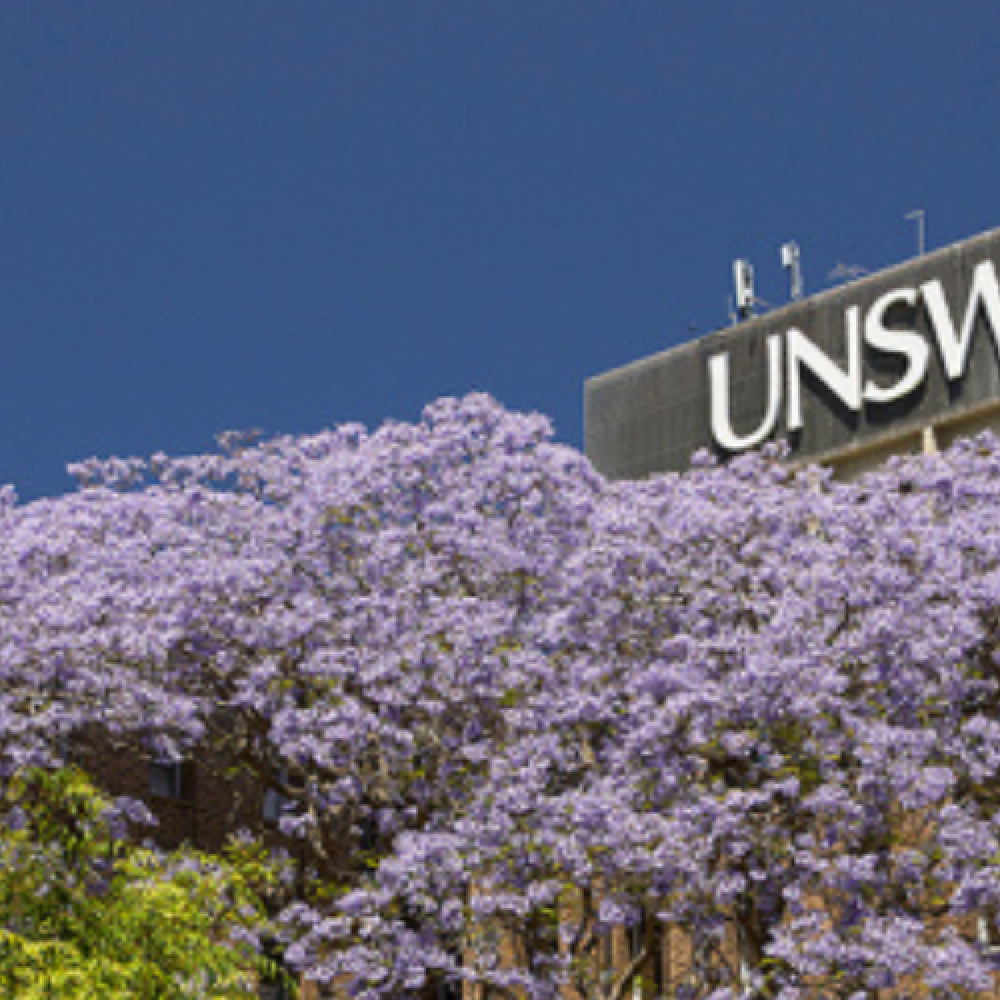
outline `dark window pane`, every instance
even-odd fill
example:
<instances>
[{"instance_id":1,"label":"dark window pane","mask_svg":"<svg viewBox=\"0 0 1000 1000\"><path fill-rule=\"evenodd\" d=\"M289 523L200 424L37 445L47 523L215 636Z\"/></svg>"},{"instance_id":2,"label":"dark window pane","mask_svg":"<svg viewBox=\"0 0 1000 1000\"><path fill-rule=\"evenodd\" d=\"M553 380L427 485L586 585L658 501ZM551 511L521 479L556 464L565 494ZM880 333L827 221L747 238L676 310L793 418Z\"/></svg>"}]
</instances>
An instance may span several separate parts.
<instances>
[{"instance_id":1,"label":"dark window pane","mask_svg":"<svg viewBox=\"0 0 1000 1000\"><path fill-rule=\"evenodd\" d=\"M182 796L182 766L179 762L175 763L151 762L149 766L150 790L152 795L161 797L178 798Z\"/></svg>"}]
</instances>

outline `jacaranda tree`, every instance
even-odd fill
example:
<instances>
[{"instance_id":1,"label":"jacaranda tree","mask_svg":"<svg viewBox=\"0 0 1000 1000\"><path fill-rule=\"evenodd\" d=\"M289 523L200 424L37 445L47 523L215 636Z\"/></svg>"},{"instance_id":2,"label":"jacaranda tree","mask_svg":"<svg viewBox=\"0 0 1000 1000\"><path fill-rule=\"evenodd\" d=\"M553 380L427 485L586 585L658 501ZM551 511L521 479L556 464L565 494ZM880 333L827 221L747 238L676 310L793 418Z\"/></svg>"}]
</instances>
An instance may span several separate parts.
<instances>
[{"instance_id":1,"label":"jacaranda tree","mask_svg":"<svg viewBox=\"0 0 1000 1000\"><path fill-rule=\"evenodd\" d=\"M944 996L987 988L997 964L1000 887L1000 713L996 649L1000 603L1000 445L988 437L958 445L945 455L898 460L855 484L837 484L819 469L790 470L778 450L638 483L607 483L575 450L553 443L545 419L506 412L483 395L433 404L420 422L258 442L228 436L217 455L83 463L79 491L23 506L7 495L0 524L0 748L7 774L56 760L61 743L83 732L128 733L172 754L209 746L283 795L285 831L303 840L300 898L283 913L288 957L315 978L366 1000L424 995L442 981L487 984L496 996L555 998L565 986L587 1000L621 1000L637 980L669 997L866 997L885 989ZM655 975L658 941L669 927L685 957L668 975ZM601 956L623 927L631 941L628 960L609 967Z\"/></svg>"}]
</instances>

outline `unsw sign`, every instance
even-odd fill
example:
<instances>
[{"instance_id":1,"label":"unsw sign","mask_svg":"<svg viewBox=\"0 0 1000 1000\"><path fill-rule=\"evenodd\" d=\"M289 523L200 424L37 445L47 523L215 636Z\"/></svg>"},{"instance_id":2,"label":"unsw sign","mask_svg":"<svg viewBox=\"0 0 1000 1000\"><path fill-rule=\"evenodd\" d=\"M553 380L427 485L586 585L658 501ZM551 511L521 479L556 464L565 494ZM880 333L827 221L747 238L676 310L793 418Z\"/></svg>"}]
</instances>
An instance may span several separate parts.
<instances>
[{"instance_id":1,"label":"unsw sign","mask_svg":"<svg viewBox=\"0 0 1000 1000\"><path fill-rule=\"evenodd\" d=\"M659 471L687 469L694 452L707 448L723 458L749 450L771 438L784 438L794 459L838 460L892 452L896 441L904 451L930 426L941 430L940 440L1000 422L1000 230L995 230L788 304L775 311L702 336L588 379L583 393L586 452L598 469L612 478L639 478Z\"/></svg>"},{"instance_id":2,"label":"unsw sign","mask_svg":"<svg viewBox=\"0 0 1000 1000\"><path fill-rule=\"evenodd\" d=\"M796 325L766 337L767 404L757 425L736 429L730 413L730 351L719 351L708 358L710 425L713 441L728 453L752 449L779 431L801 432L806 420L803 410L803 373L807 371L850 412L893 403L915 393L927 379L932 349L936 350L945 376L950 383L960 381L967 373L973 334L981 318L985 323L1000 354L1000 286L993 260L983 260L975 265L960 314L952 309L942 280L935 278L917 284L894 287L880 295L868 308L848 304L843 314L844 361L835 360ZM872 351L897 358L900 370L889 380L877 377L865 363ZM929 331L923 332L889 321L893 315L916 315L920 310L926 315Z\"/></svg>"}]
</instances>

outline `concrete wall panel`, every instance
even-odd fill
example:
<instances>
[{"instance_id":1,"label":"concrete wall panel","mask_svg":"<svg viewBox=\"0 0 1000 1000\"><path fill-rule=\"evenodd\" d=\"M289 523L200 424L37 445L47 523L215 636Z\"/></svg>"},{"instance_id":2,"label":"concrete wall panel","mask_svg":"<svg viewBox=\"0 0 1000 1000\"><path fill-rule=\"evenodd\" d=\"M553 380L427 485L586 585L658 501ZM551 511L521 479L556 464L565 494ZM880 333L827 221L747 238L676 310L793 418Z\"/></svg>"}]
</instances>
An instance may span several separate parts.
<instances>
[{"instance_id":1,"label":"concrete wall panel","mask_svg":"<svg viewBox=\"0 0 1000 1000\"><path fill-rule=\"evenodd\" d=\"M587 380L584 395L585 448L594 464L612 478L639 478L656 472L686 469L694 452L704 447L724 458L728 455L713 443L710 428L708 358L724 350L730 354L730 407L734 429L744 434L758 425L765 411L768 387L766 337L795 327L842 365L846 359L845 314L848 307L859 306L862 317L883 293L936 279L942 282L956 326L962 324L974 268L985 259L1000 267L1000 229L982 235L720 331ZM784 432L784 408L777 436L788 440L795 458L818 458L873 447L940 421L952 421L995 400L1000 407L1000 365L994 340L981 313L976 323L969 364L963 378L950 384L946 378L923 302L909 316L901 309L891 319L903 328L908 322L927 339L931 352L928 376L919 388L903 399L887 404L866 403L860 413L851 412L820 382L805 372L803 395L804 428L790 436ZM901 359L866 348L864 352L864 377L889 386L902 374Z\"/></svg>"}]
</instances>

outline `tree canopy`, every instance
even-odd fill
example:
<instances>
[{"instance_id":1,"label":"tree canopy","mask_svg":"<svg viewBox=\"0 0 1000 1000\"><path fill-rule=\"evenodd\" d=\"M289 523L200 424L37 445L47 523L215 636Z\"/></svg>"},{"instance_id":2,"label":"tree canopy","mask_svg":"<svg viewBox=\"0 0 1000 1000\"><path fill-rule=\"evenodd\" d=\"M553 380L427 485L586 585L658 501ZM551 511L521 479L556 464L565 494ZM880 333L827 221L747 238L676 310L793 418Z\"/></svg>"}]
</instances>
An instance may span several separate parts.
<instances>
[{"instance_id":1,"label":"tree canopy","mask_svg":"<svg viewBox=\"0 0 1000 1000\"><path fill-rule=\"evenodd\" d=\"M70 766L52 774L40 769L22 771L8 784L6 822L0 830L0 994L8 1000L224 1000L252 1000L261 976L273 971L259 954L257 938L269 925L259 892L275 879L276 871L254 843L234 841L225 858L213 858L187 849L169 854L128 844L121 838L128 813L136 817L137 803L124 811L95 789L83 773Z\"/></svg>"},{"instance_id":2,"label":"tree canopy","mask_svg":"<svg viewBox=\"0 0 1000 1000\"><path fill-rule=\"evenodd\" d=\"M778 447L721 466L702 455L687 474L609 483L576 451L553 441L548 423L477 395L432 404L419 422L258 441L228 435L215 455L82 463L76 493L22 505L8 494L0 519L0 752L8 773L53 760L59 739L87 728L140 735L176 753L211 744L283 796L285 832L303 839L302 897L283 913L290 960L366 1000L415 996L444 980L486 983L499 995L555 998L566 983L588 1000L621 1000L637 974L650 980L657 927L682 927L688 954L682 971L654 988L674 998L865 996L880 988L945 995L986 988L996 967L1000 894L1000 716L997 660L1000 547L1000 445L989 436L957 444L944 455L901 458L849 485L816 468L790 469ZM624 968L601 964L602 941L624 926L636 941Z\"/></svg>"}]
</instances>

